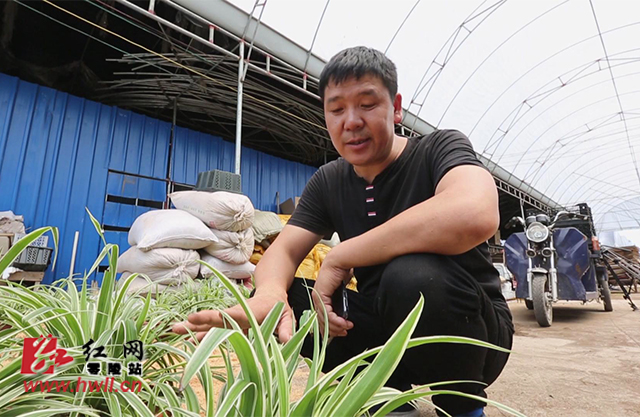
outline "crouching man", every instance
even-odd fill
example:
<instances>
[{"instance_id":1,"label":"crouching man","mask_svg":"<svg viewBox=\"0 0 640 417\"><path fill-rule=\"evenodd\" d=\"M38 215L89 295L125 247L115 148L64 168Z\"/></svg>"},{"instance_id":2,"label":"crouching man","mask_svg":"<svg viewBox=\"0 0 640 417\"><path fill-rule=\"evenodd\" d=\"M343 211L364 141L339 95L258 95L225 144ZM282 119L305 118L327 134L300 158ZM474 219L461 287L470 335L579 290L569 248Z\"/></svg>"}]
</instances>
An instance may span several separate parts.
<instances>
[{"instance_id":1,"label":"crouching man","mask_svg":"<svg viewBox=\"0 0 640 417\"><path fill-rule=\"evenodd\" d=\"M402 121L401 95L397 93L397 75L395 65L379 51L363 47L343 50L332 58L321 74L320 89L328 132L341 158L322 166L309 181L289 222L265 254L255 271L256 291L248 303L260 322L277 302L284 301L286 308L278 328L279 339L284 342L290 339L294 324L310 303L302 279L294 278L295 271L305 256L322 237L337 231L342 243L331 250L323 262L315 287L319 295L314 301L317 312L324 303L328 313L330 336L334 337L327 350L325 372L367 349L384 344L412 309L422 293L426 302L414 336L451 335L470 337L508 348L512 345L513 326L509 309L501 294L498 272L493 268L486 242L495 232L499 224L498 197L493 178L477 158L468 139L459 131L439 130L422 137L405 138L394 133L394 125ZM499 376L509 355L482 348L456 344L432 344L408 350L387 385L405 391L413 384L460 380L480 381L490 385ZM483 402L455 396L436 396L433 402L453 416L479 417L483 415ZM220 312L204 311L189 316L188 322L174 325L174 331L184 334L189 327L201 339L210 328L224 326ZM348 291L348 320L337 314L331 297L353 269L358 282L358 292ZM486 397L483 384L449 384L444 388ZM225 311L243 326L249 326L241 307L237 306ZM417 415L414 409L394 411L397 415ZM303 354L310 355L310 345L306 345Z\"/></svg>"}]
</instances>

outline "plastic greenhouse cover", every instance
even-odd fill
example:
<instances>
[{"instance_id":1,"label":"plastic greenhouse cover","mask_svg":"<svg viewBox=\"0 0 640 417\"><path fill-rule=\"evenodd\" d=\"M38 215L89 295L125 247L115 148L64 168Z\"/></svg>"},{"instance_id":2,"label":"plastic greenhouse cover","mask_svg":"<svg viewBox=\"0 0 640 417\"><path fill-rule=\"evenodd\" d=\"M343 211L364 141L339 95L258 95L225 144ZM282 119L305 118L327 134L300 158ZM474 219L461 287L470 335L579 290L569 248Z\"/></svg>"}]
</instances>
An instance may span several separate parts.
<instances>
[{"instance_id":1,"label":"plastic greenhouse cover","mask_svg":"<svg viewBox=\"0 0 640 417\"><path fill-rule=\"evenodd\" d=\"M640 156L640 44L640 2L632 0L536 0L455 0L393 0L268 0L264 7L254 8L254 0L227 0L261 21L324 60L346 47L363 44L384 51L398 66L399 86L405 108L437 128L456 128L469 136L476 150L557 202L568 205L586 201L592 208L599 231L640 228L640 174L638 163Z\"/></svg>"}]
</instances>

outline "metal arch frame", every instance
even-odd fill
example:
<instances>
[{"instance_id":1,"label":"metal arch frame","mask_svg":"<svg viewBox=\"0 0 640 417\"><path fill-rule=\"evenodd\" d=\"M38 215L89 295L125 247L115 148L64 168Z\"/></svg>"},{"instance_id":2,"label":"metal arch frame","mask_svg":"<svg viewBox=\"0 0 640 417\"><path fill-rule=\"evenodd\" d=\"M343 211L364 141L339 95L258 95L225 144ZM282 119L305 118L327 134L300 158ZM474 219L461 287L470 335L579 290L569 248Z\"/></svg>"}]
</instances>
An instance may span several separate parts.
<instances>
[{"instance_id":1,"label":"metal arch frame","mask_svg":"<svg viewBox=\"0 0 640 417\"><path fill-rule=\"evenodd\" d=\"M563 184L571 178L576 175L580 175L581 164L572 171L568 174L560 176L563 180L558 184L556 185L554 191L549 194L554 195ZM608 151L604 153L599 151L596 158L601 158L611 154L617 151L616 149L611 150L611 147L607 145L615 144L616 138L608 141L605 145L608 149ZM585 151L578 155L578 158L573 161L572 160L572 164L578 164L578 161L588 155L593 153L593 148L590 149ZM603 163L607 163L620 158L617 154L615 157L604 160ZM621 132L617 132L603 137L619 135ZM560 195L559 199L566 194L566 191ZM572 199L574 195L571 195L568 200ZM611 176L606 177L611 179ZM595 161L599 159L594 159Z\"/></svg>"},{"instance_id":2,"label":"metal arch frame","mask_svg":"<svg viewBox=\"0 0 640 417\"><path fill-rule=\"evenodd\" d=\"M622 200L619 202L615 204L610 204L617 210L609 210L605 213L602 215L610 213L628 213L629 208L625 209L617 209L617 208L622 205L632 205L631 209L636 209L640 206L640 202L636 201L638 198L637 197L627 200Z\"/></svg>"},{"instance_id":3,"label":"metal arch frame","mask_svg":"<svg viewBox=\"0 0 640 417\"><path fill-rule=\"evenodd\" d=\"M581 165L579 161L589 153L586 151L571 162L563 171L570 169L572 165L576 164L577 166L575 169L563 178L560 181L550 193L553 195L557 193L560 188L566 182L568 177L577 173ZM597 140L601 138L604 138L617 135L622 132L616 132L611 134L593 137L592 140ZM598 156L602 157L613 153L613 151L609 151L604 153L599 152ZM617 139L611 139L602 145L607 145L614 144ZM549 190L555 181L552 181L547 188ZM602 162L608 162L616 158L610 158ZM631 119L631 120L635 120L639 118L638 117ZM587 151L592 151L593 147Z\"/></svg>"},{"instance_id":4,"label":"metal arch frame","mask_svg":"<svg viewBox=\"0 0 640 417\"><path fill-rule=\"evenodd\" d=\"M447 40L436 55L425 71L412 96L409 106L407 107L408 111L412 111L412 105L416 104L418 97L427 86L429 87L425 96L421 104L417 104L416 116L418 117L427 98L445 66L475 29L500 7L507 1L505 0L500 0L478 13L475 12L483 6L486 0L475 9L465 19L454 31ZM473 29L469 29L465 26L468 22L488 12L488 13ZM468 32L457 45L456 42L463 28ZM423 85L423 83L429 72L434 67L438 67L435 71ZM442 64L437 61L446 48L446 52L442 58ZM410 129L412 133L415 127L415 123Z\"/></svg>"},{"instance_id":5,"label":"metal arch frame","mask_svg":"<svg viewBox=\"0 0 640 417\"><path fill-rule=\"evenodd\" d=\"M640 221L636 218L632 217L628 215L628 210L622 209L614 205L613 209L608 211L594 220L594 224L599 232L610 231L634 229L640 227ZM605 217L605 214L611 214L610 218ZM617 227L608 226L612 224L617 224ZM620 206L624 204L620 202Z\"/></svg>"},{"instance_id":6,"label":"metal arch frame","mask_svg":"<svg viewBox=\"0 0 640 417\"><path fill-rule=\"evenodd\" d=\"M609 59L609 57L596 14L595 9L593 5L593 1L589 0L590 5L591 7L601 43L605 56L611 79L612 84L616 95L620 110L622 119L625 126L625 130L627 130L626 120L625 119L624 109L621 101L616 82L616 79L613 73ZM635 152L632 145L627 131L627 140L635 170L638 181L638 185L640 186L640 173L637 162Z\"/></svg>"},{"instance_id":7,"label":"metal arch frame","mask_svg":"<svg viewBox=\"0 0 640 417\"><path fill-rule=\"evenodd\" d=\"M630 190L626 187L633 182L630 180L626 180L628 181L622 181L615 185L619 188ZM591 193L592 194L599 192L599 193L603 193L604 191L600 189L596 190L592 190ZM613 196L613 198L624 198L624 196ZM640 194L640 191L636 191L637 194Z\"/></svg>"},{"instance_id":8,"label":"metal arch frame","mask_svg":"<svg viewBox=\"0 0 640 417\"><path fill-rule=\"evenodd\" d=\"M503 46L519 33L530 25L534 23L539 19L550 13L568 2L568 0L566 0L554 6L539 15L521 27L509 36L488 55L485 58L474 70L460 87L451 100L445 109L438 122L437 125L441 124L444 118L454 102L470 80L491 57Z\"/></svg>"},{"instance_id":9,"label":"metal arch frame","mask_svg":"<svg viewBox=\"0 0 640 417\"><path fill-rule=\"evenodd\" d=\"M299 68L278 57L262 48L255 43L255 37L252 37L250 41L253 45L253 50L259 53L267 63L264 69L252 62L248 62L249 67L263 71L268 75L272 76L282 82L291 84L301 91L314 97L318 96L311 91L310 92L308 83L305 83L305 77L309 81L314 81L316 88L318 80L316 76L310 75L308 71ZM173 0L158 0L194 18L233 39L239 42L243 37L238 36L185 7L178 2ZM278 64L282 68L297 75L295 79L300 84L292 84L291 81L285 79L282 74L276 74L273 70L278 68ZM249 14L245 30L245 35L251 24L256 22ZM122 3L130 3L126 0L115 0ZM188 33L184 33L188 36L197 36L199 35ZM307 64L312 53L309 51ZM234 8L234 5L221 1ZM268 26L261 24L265 30ZM163 22L170 23L168 21Z\"/></svg>"},{"instance_id":10,"label":"metal arch frame","mask_svg":"<svg viewBox=\"0 0 640 417\"><path fill-rule=\"evenodd\" d=\"M605 200L603 199L599 200L598 204L594 205L594 209L596 207L614 207L617 205L613 202L610 201L613 200L617 200L621 202L625 201L623 197L615 195L610 192L608 192L604 190L598 190L597 192L601 195L607 196L609 200ZM601 216L607 213L602 213L600 216Z\"/></svg>"},{"instance_id":11,"label":"metal arch frame","mask_svg":"<svg viewBox=\"0 0 640 417\"><path fill-rule=\"evenodd\" d=\"M395 40L395 39L404 26L404 25L407 21L415 9L421 1L422 0L416 0L416 1L413 6L407 14L404 19L399 26L389 42L384 52L385 56L387 54L391 46Z\"/></svg>"},{"instance_id":12,"label":"metal arch frame","mask_svg":"<svg viewBox=\"0 0 640 417\"><path fill-rule=\"evenodd\" d=\"M606 120L600 123L594 123L595 119L583 124L578 125L575 129L552 142L551 145L546 147L543 152L530 162L530 166L522 177L532 182L532 185L537 183L542 176L547 171L543 167L549 168L552 164L546 164L551 160L552 156L557 157L558 155L553 153L557 144L565 150L559 154L564 155L569 151L569 144L574 145L586 142L593 139L580 139L584 136L596 130L609 121L620 116L621 113L617 112L606 116ZM556 122L548 129L543 132L543 136L553 127L570 119L576 115L594 105L611 100L612 96L591 103L570 114ZM521 132L516 137L523 133L527 127L548 111L550 110L561 102L587 90L589 88L584 88L549 107L539 114L523 128ZM521 154L514 166L522 164L527 155L531 152L532 144L530 144L528 148ZM587 128L579 133L573 133L575 130ZM588 87L594 87L609 81L605 81ZM539 164L539 167L533 171L535 164ZM609 126L618 122L614 122L603 126ZM532 172L533 177L529 177ZM561 142L568 139L565 143ZM543 158L546 152L547 156ZM633 75L640 74L639 72Z\"/></svg>"},{"instance_id":13,"label":"metal arch frame","mask_svg":"<svg viewBox=\"0 0 640 417\"><path fill-rule=\"evenodd\" d=\"M594 188L590 190L588 194L585 195L585 199L591 198L591 196L598 194L602 194L609 195L611 199L619 198L622 199L623 197L618 195L614 195L602 189L601 185L600 188ZM629 189L625 187L632 181L624 181L615 185L619 188ZM620 173L612 178L608 178L609 180L613 180L624 173ZM609 188L612 186L608 185L607 187ZM573 175L579 175L578 173ZM604 202L599 204L605 204ZM612 183L607 183L610 184Z\"/></svg>"},{"instance_id":14,"label":"metal arch frame","mask_svg":"<svg viewBox=\"0 0 640 417\"><path fill-rule=\"evenodd\" d=\"M562 175L562 181L557 187L556 185L556 190L563 184L571 178L576 175L580 175L579 168L577 168L567 175ZM598 191L598 188L594 188L589 192L584 195L584 199L587 201L594 193ZM602 163L606 163L620 159L619 154L609 158L602 161ZM612 180L617 177L621 175L625 174L625 172L620 172L615 175L608 175L606 179ZM561 198L569 192L571 192L570 190L566 190L557 198ZM571 201L577 192L575 190L567 200ZM615 150L613 150L599 156L604 156L615 152ZM620 167L625 166L625 164L619 165L617 166ZM581 157L585 157L584 153Z\"/></svg>"},{"instance_id":15,"label":"metal arch frame","mask_svg":"<svg viewBox=\"0 0 640 417\"><path fill-rule=\"evenodd\" d=\"M462 88L464 88L464 84L459 91L456 94L445 111L440 120L442 120L446 114L446 112L453 102ZM606 53L606 49L605 51L605 58L607 61L610 72L611 71L610 67L610 63L608 55ZM558 5L544 13L543 14L543 15L549 12L555 8L565 3L560 3L562 4ZM525 27L532 23L534 21L530 22L526 25L518 30L516 33L517 33ZM616 89L616 94L618 98L619 103L620 105L619 96L617 90ZM526 101L522 104L528 104L531 108L531 105L525 100ZM510 38L504 41L502 45L507 42ZM626 132L628 131L628 127L625 126L625 130ZM629 137L628 140L629 146L631 146ZM525 176L525 180L528 174L530 170L529 170ZM599 30L599 35L601 39L602 37L600 32ZM413 98L411 104L414 104L414 100ZM488 56L483 63L488 59L490 58ZM517 117L518 113L517 112L515 117L514 115L514 118ZM640 174L638 174L638 177L640 181ZM532 163L532 167L535 166L535 161L533 165ZM438 74L439 76L439 71L436 75L436 79ZM562 86L567 85L564 82ZM611 72L611 77L613 77L613 75ZM415 98L416 94L414 94L414 98ZM545 164L543 162L541 166ZM533 20L535 21L537 18ZM628 134L627 132L627 136L628 138ZM503 137L505 136L507 135L503 135ZM442 68L441 66L440 71ZM500 47L499 45L498 49ZM551 154L551 153L552 152L548 153ZM422 84L422 79L421 82ZM425 99L426 101L426 96ZM419 115L419 110L418 113ZM482 65L481 63L480 65ZM418 88L420 88L419 86ZM604 45L603 46L604 48ZM476 70L477 72L477 69ZM428 73L428 70L427 71ZM475 71L474 72L475 74ZM473 73L472 74L473 76ZM424 80L424 77L423 78ZM467 80L468 82L468 79ZM466 82L465 83L466 85ZM428 93L427 94L428 96ZM420 107L421 109L421 106ZM625 124L626 126L626 123ZM537 160L536 161L537 163ZM635 161L634 162L635 164ZM636 169L637 171L637 168Z\"/></svg>"},{"instance_id":16,"label":"metal arch frame","mask_svg":"<svg viewBox=\"0 0 640 417\"><path fill-rule=\"evenodd\" d=\"M631 191L631 192L640 194L640 192L630 189L625 187L620 184L616 184L606 181L595 178L582 174L576 174L577 176L586 178L597 183L600 183L609 187L614 187L618 188L622 190ZM598 192L605 195L609 195L607 199L598 199L599 201L597 204L609 205L610 207L614 203L604 202L608 199L618 199L624 201L624 197L615 195L611 193L601 190L595 191L593 192ZM640 202L638 203L634 203L640 208ZM567 201L573 201L572 199Z\"/></svg>"},{"instance_id":17,"label":"metal arch frame","mask_svg":"<svg viewBox=\"0 0 640 417\"><path fill-rule=\"evenodd\" d=\"M612 210L608 210L594 219L594 223L600 232L604 231L617 230L634 229L640 227L640 221L636 218L629 215L629 209L622 209L619 207L627 203L626 201L622 201L615 205L611 205ZM604 222L605 216L610 213L612 213L613 219ZM617 223L618 227L605 226L613 223ZM623 226L622 222L627 224L627 226Z\"/></svg>"},{"instance_id":18,"label":"metal arch frame","mask_svg":"<svg viewBox=\"0 0 640 417\"><path fill-rule=\"evenodd\" d=\"M557 121L546 129L539 137L540 137L546 134L557 125L569 119L580 112L588 108L601 102L609 100L615 97L614 96L605 98L597 101L584 106L577 110L569 114ZM522 129L514 139L521 135L524 131L532 122L530 122L526 127ZM624 93L624 95L629 94L637 94L640 90L636 90L638 91ZM528 148L523 153L523 155L530 150L533 145L531 143Z\"/></svg>"},{"instance_id":19,"label":"metal arch frame","mask_svg":"<svg viewBox=\"0 0 640 417\"><path fill-rule=\"evenodd\" d=\"M571 118L573 115L600 102L610 100L612 99L612 97L608 97L608 98L597 101L598 102L591 103L577 110L569 115L568 115L561 119L553 125L543 132L544 135L556 125L563 122L567 119ZM560 183L554 190L551 194L555 193L558 188L558 187L562 185L562 183ZM640 93L640 89L633 93L636 94Z\"/></svg>"},{"instance_id":20,"label":"metal arch frame","mask_svg":"<svg viewBox=\"0 0 640 417\"><path fill-rule=\"evenodd\" d=\"M596 130L616 124L617 122L608 123L620 113L616 112L609 115L600 117L592 120L588 123L578 126L566 133L561 138L557 139L561 146L567 146L561 141L568 140L568 143L574 140L579 140L579 143L587 142L590 139L579 139L583 136ZM522 162L531 163L536 159L535 153L543 154L553 147L553 144L552 145L530 151L531 156L528 155L523 158ZM513 152L511 153L505 153L503 157L505 159L505 163L515 163L516 159L520 158L522 152ZM640 116L640 113L635 113L629 110L628 114L636 116ZM513 161L507 162L509 159L513 159Z\"/></svg>"},{"instance_id":21,"label":"metal arch frame","mask_svg":"<svg viewBox=\"0 0 640 417\"><path fill-rule=\"evenodd\" d=\"M511 181L517 182L516 177L510 174L506 180L500 176L505 176L505 171L501 174L497 173L505 170L498 169L500 170L493 169L494 176L506 183L516 187L524 187L525 193L531 195L531 198L536 198L534 194L540 194L541 199L549 201L549 207L558 207L558 204L547 198L522 181L519 181L519 185L511 184ZM414 128L419 125L421 135L422 134L428 133L434 129L429 125L410 112L406 110L404 117L403 127L407 127L409 123L414 127L411 129L411 134L415 134L418 130ZM501 5L505 0L501 0L482 12L468 18L464 24L469 22L488 11L490 11L497 5ZM175 4L175 1L171 0L160 0L166 3ZM311 51L306 51L305 59L308 63L308 58ZM319 99L319 97L312 93L308 93L311 95ZM304 73L308 74L308 70L302 74L304 83ZM486 18L477 24L476 27L486 19ZM319 25L323 22L320 20ZM296 73L300 74L301 70ZM121 2L125 0L117 0ZM309 77L311 80L313 77Z\"/></svg>"},{"instance_id":22,"label":"metal arch frame","mask_svg":"<svg viewBox=\"0 0 640 417\"><path fill-rule=\"evenodd\" d=\"M512 88L529 74L548 61L565 52L597 37L599 35L593 35L568 46L557 52L549 56L532 67L514 81L507 87L503 91L491 104L480 117L469 133L470 137L484 118L504 95L512 89ZM604 32L606 34L625 29L634 26L640 25L640 22L634 22L634 23L623 25ZM481 152L484 154L486 149Z\"/></svg>"},{"instance_id":23,"label":"metal arch frame","mask_svg":"<svg viewBox=\"0 0 640 417\"><path fill-rule=\"evenodd\" d=\"M608 200L620 199L623 200L628 193L625 195L617 195L612 193L607 190L611 188L611 185L604 185L607 184L614 184L611 182L602 182L600 188L595 188L590 191L588 195L590 197L596 195L603 195L608 196ZM631 181L629 181L614 185L623 190L629 190L626 186ZM597 205L610 205L610 203L606 203L607 199L603 198L599 198Z\"/></svg>"},{"instance_id":24,"label":"metal arch frame","mask_svg":"<svg viewBox=\"0 0 640 417\"><path fill-rule=\"evenodd\" d=\"M611 209L594 219L594 225L599 232L624 230L635 229L639 227L637 218L628 216L630 209L621 208L626 202L621 202L617 205L612 207ZM613 224L617 224L617 226L610 226Z\"/></svg>"},{"instance_id":25,"label":"metal arch frame","mask_svg":"<svg viewBox=\"0 0 640 417\"><path fill-rule=\"evenodd\" d=\"M498 148L505 139L508 133L535 107L567 86L592 76L601 74L602 69L583 74L587 69L598 64L603 59L600 58L574 68L554 78L535 91L519 104L505 117L492 136L489 142L485 147L483 154L491 147L495 147L496 151L488 154L493 158ZM499 163L503 155L506 153L517 137L525 131L529 125L544 113L565 100L577 94L604 83L606 81L602 81L580 89L570 95L565 97L546 108L524 127L520 131L507 145L502 151L496 162ZM635 58L626 60L615 67L640 62L640 58ZM494 142L492 138L500 131L502 135ZM629 53L640 49L640 48L635 48L620 53ZM561 77L575 73L575 74L563 81ZM560 84L554 87L547 87L559 80ZM505 128L504 125L510 120L511 120ZM535 99L538 102L531 104ZM522 113L521 109L526 109Z\"/></svg>"},{"instance_id":26,"label":"metal arch frame","mask_svg":"<svg viewBox=\"0 0 640 417\"><path fill-rule=\"evenodd\" d=\"M525 106L531 109L564 87L571 83L578 80L577 77L584 71L599 61L598 59L570 70L563 74L554 77L553 79L537 89L521 102L507 115L496 129L483 150L483 154L489 154L492 158L505 137L511 130L524 116L520 112ZM562 81L563 76L574 72L579 68L583 68L577 73L566 81ZM503 133L500 137L494 140L497 132ZM560 80L560 85L550 86L555 83ZM502 155L508 150L511 141L507 146ZM538 100L535 104L531 104L534 100ZM495 148L495 152L491 152L491 148ZM598 74L598 71L589 74ZM508 121L508 127L504 126ZM579 91L592 87L590 86ZM549 110L549 106L545 111Z\"/></svg>"},{"instance_id":27,"label":"metal arch frame","mask_svg":"<svg viewBox=\"0 0 640 417\"><path fill-rule=\"evenodd\" d=\"M616 112L612 116L608 116L605 120L596 124L592 127L588 126L586 131L582 131L577 133L568 133L558 140L561 146L567 146L560 142L565 139L569 139L569 142L578 141L572 144L575 145L585 144L587 143L610 135L608 131L599 136L580 139L588 134L603 128L613 126L620 122L619 120L608 123L610 121L620 115ZM520 163L523 164L532 164L538 161L541 155L553 149L555 145L555 143L549 146L528 152L530 155L525 156ZM550 161L556 161L564 158L568 156L566 152L562 154L557 153L544 159L543 165ZM505 160L509 157L520 158L520 152L505 156ZM514 162L505 162L505 165L514 164ZM628 119L630 120L634 120L638 117ZM583 126L579 126L581 129Z\"/></svg>"},{"instance_id":28,"label":"metal arch frame","mask_svg":"<svg viewBox=\"0 0 640 417\"><path fill-rule=\"evenodd\" d=\"M547 98L554 93L559 90L563 87L573 82L581 79L591 75L599 73L602 69L601 68L597 71L578 77L584 71L595 63L599 64L602 60L602 58L573 69L562 75L569 74L579 70L573 77L566 81L562 81L562 76L556 78L561 81L561 85L551 89L544 93L540 94L537 96L531 96L520 105L517 110L516 115L517 117L520 113L519 112L525 103L529 105L529 109L526 110L525 114L534 106L540 103L540 101L532 106L530 103L532 98L536 98L548 93L541 101ZM523 114L519 119L514 119L506 130L501 130L503 133L503 135L498 142L498 145L515 124L525 116ZM566 99L587 89L597 85L602 84L602 83L597 83L585 88L578 91L571 95L566 97L553 105L556 105ZM533 167L540 161L540 157L545 153L543 152L531 165L524 177L526 180L530 172ZM516 164L516 166L520 164L525 155L527 155L532 146L531 144L528 149L521 154L521 158ZM539 117L554 106L552 105L545 110L541 113L537 115L535 119L529 122L528 126ZM630 61L618 65L624 65L627 63L635 63L640 59L628 59L624 61ZM538 174L540 171L547 161L547 158L540 163L540 167L538 167ZM628 53L635 50L635 49L619 52L617 55L627 54ZM625 125L625 132L628 131L628 126L626 126L626 117L622 115L623 121ZM562 138L555 141L553 145L549 151L550 156L553 148ZM491 142L484 148L486 149L492 146L495 143ZM616 97L619 103L619 95L616 89ZM631 145L629 137L627 133L627 141L631 147ZM526 130L526 126L521 130L520 134ZM498 161L504 156L506 149L502 154ZM539 91L545 88L549 83L539 89ZM634 75L632 74L628 74L623 77ZM609 57L605 55L605 60ZM535 185L535 182L532 182L532 185ZM609 67L611 67L609 62L608 60ZM556 79L554 77L553 83ZM514 114L513 110L511 114ZM609 68L610 72L612 70ZM510 117L509 115L507 119Z\"/></svg>"},{"instance_id":29,"label":"metal arch frame","mask_svg":"<svg viewBox=\"0 0 640 417\"><path fill-rule=\"evenodd\" d=\"M571 132L564 135L556 141L550 146L540 149L539 153L543 154L553 150L556 144L559 143L561 147L566 147L570 144L574 145L580 145L603 137L610 136L609 132L605 132L600 136L583 138L586 136L600 129L614 126L622 121L613 119L620 119L620 112L615 112L606 116L605 120L598 121L600 118L577 126L574 130L586 128L587 129L576 133ZM539 162L543 165L550 161L555 161L564 158L567 152L562 153L557 153L549 156L540 162L541 155L533 156L528 160L526 155L519 163L524 163L531 164ZM627 120L636 120L640 114L627 112L628 115L634 115ZM563 139L568 141L562 144ZM520 157L520 155L514 155L514 157ZM537 170L533 178L538 174Z\"/></svg>"},{"instance_id":30,"label":"metal arch frame","mask_svg":"<svg viewBox=\"0 0 640 417\"><path fill-rule=\"evenodd\" d=\"M306 81L307 67L312 54L313 47L314 47L317 36L325 15L326 11L327 10L331 0L327 0L324 7L321 15L315 30L313 38L306 57L304 67L303 67L305 87L306 87Z\"/></svg>"}]
</instances>

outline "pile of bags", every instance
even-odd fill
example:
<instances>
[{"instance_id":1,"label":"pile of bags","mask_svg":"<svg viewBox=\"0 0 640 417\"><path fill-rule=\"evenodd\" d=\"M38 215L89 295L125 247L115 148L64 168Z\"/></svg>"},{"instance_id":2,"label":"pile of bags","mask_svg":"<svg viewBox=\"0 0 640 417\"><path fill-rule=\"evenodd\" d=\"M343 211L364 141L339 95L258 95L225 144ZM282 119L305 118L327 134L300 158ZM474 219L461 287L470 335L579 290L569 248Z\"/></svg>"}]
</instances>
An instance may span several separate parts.
<instances>
[{"instance_id":1,"label":"pile of bags","mask_svg":"<svg viewBox=\"0 0 640 417\"><path fill-rule=\"evenodd\" d=\"M254 215L254 208L249 198L243 195L226 192L183 191L174 193L169 196L176 209L150 211L138 217L129 231L128 242L132 247L120 256L118 264L118 272L124 273L118 283L123 283L132 272L146 275L153 284L142 277L135 278L130 287L129 291L140 291L143 295L150 291L154 293L179 288L184 285L198 285L194 280L198 277L209 278L214 272L197 261L201 259L228 277L242 281L248 287L255 266L248 261L253 253L254 239L252 227Z\"/></svg>"}]
</instances>

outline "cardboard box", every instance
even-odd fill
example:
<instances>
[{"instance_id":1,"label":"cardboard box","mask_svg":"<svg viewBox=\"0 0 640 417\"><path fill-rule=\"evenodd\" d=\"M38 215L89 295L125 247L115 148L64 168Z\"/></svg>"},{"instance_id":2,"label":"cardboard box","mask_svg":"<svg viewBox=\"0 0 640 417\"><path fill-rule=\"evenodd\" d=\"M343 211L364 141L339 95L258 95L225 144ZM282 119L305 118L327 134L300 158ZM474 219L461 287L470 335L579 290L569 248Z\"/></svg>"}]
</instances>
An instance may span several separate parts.
<instances>
[{"instance_id":1,"label":"cardboard box","mask_svg":"<svg viewBox=\"0 0 640 417\"><path fill-rule=\"evenodd\" d=\"M280 204L280 213L283 214L292 214L295 208L298 204L300 197L296 197L293 199L291 198Z\"/></svg>"},{"instance_id":2,"label":"cardboard box","mask_svg":"<svg viewBox=\"0 0 640 417\"><path fill-rule=\"evenodd\" d=\"M32 282L41 282L44 277L45 272L39 272L19 271L21 272L16 272L8 276L8 281L19 282L25 281Z\"/></svg>"},{"instance_id":3,"label":"cardboard box","mask_svg":"<svg viewBox=\"0 0 640 417\"><path fill-rule=\"evenodd\" d=\"M0 258L9 250L12 244L13 238L14 235L10 233L0 233Z\"/></svg>"}]
</instances>

